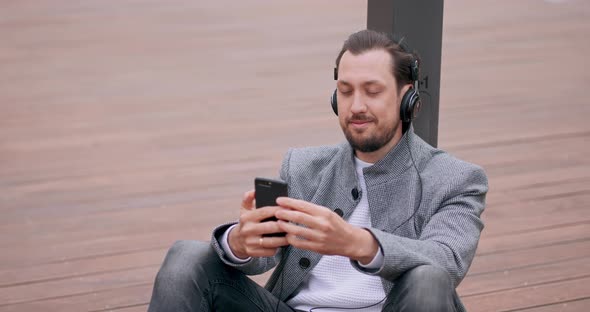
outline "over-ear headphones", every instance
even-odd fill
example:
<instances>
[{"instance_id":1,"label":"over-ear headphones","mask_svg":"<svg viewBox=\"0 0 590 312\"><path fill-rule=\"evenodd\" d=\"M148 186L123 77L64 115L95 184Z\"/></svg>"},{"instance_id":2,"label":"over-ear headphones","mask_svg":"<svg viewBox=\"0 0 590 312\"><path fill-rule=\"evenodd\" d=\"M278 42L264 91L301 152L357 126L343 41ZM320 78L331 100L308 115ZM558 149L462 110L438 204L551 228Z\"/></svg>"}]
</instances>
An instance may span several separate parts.
<instances>
[{"instance_id":1,"label":"over-ear headphones","mask_svg":"<svg viewBox=\"0 0 590 312\"><path fill-rule=\"evenodd\" d=\"M419 65L418 60L414 58L411 63L410 74L410 78L413 84L406 92L403 96L401 101L400 108L400 120L404 123L409 124L417 115L421 107L421 103L420 98L418 85ZM331 97L331 105L333 110L336 115L338 115L337 98L337 89L335 89ZM334 68L334 80L338 80L338 75L337 68Z\"/></svg>"}]
</instances>

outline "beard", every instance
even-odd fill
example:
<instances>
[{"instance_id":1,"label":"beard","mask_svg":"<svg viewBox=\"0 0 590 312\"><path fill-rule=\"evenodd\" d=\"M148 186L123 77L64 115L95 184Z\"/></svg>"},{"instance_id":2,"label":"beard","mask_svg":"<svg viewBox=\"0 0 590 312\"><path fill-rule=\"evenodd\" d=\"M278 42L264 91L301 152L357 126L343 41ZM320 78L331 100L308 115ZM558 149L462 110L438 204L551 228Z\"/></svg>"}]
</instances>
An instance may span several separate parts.
<instances>
[{"instance_id":1,"label":"beard","mask_svg":"<svg viewBox=\"0 0 590 312\"><path fill-rule=\"evenodd\" d=\"M353 149L365 153L373 152L378 150L390 142L395 135L398 127L402 124L398 122L390 126L383 129L378 129L378 120L362 115L356 115L346 119L345 127L342 127L344 133L347 140ZM353 130L348 126L351 120L363 120L372 121L376 127L372 131L372 133L363 133L368 132L372 129L367 129L360 133Z\"/></svg>"}]
</instances>

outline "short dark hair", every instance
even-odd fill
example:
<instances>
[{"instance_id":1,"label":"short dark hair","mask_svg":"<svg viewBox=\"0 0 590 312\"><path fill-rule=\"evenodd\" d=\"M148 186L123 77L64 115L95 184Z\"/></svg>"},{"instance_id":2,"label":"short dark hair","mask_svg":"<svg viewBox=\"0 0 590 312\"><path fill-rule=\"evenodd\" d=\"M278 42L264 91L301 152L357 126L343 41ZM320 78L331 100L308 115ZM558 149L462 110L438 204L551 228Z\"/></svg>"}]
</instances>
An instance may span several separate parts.
<instances>
[{"instance_id":1,"label":"short dark hair","mask_svg":"<svg viewBox=\"0 0 590 312\"><path fill-rule=\"evenodd\" d=\"M390 54L392 62L391 71L397 83L397 89L399 93L403 85L409 84L413 83L411 71L413 60L419 60L418 55L410 50L407 46L403 44L404 39L397 40L388 34L370 30L362 30L350 35L343 45L336 59L336 71L338 70L339 64L343 54L348 51L354 55L358 55L366 51L383 49Z\"/></svg>"}]
</instances>

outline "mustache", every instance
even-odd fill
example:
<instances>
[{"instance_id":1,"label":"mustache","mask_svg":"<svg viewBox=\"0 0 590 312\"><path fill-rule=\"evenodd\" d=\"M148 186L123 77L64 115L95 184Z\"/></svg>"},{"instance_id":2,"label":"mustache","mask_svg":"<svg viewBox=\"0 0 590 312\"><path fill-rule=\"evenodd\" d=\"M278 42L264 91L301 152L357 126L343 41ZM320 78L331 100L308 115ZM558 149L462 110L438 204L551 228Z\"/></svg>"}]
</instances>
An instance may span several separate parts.
<instances>
[{"instance_id":1,"label":"mustache","mask_svg":"<svg viewBox=\"0 0 590 312\"><path fill-rule=\"evenodd\" d=\"M347 123L356 122L370 122L375 120L375 118L365 114L356 114L346 119Z\"/></svg>"}]
</instances>

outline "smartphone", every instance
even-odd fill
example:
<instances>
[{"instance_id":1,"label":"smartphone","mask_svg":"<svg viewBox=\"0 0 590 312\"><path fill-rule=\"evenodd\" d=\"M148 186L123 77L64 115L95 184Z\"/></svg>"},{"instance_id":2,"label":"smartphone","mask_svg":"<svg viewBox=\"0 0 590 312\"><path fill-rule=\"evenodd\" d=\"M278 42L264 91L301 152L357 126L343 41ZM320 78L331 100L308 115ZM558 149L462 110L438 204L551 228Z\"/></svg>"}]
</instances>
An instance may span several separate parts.
<instances>
[{"instance_id":1,"label":"smartphone","mask_svg":"<svg viewBox=\"0 0 590 312\"><path fill-rule=\"evenodd\" d=\"M256 208L259 208L269 206L277 206L276 199L279 197L288 197L288 187L287 183L283 181L257 177L255 180L255 194ZM263 236L284 236L286 233L270 233ZM265 219L261 222L270 221L274 221L278 220L274 217Z\"/></svg>"}]
</instances>

